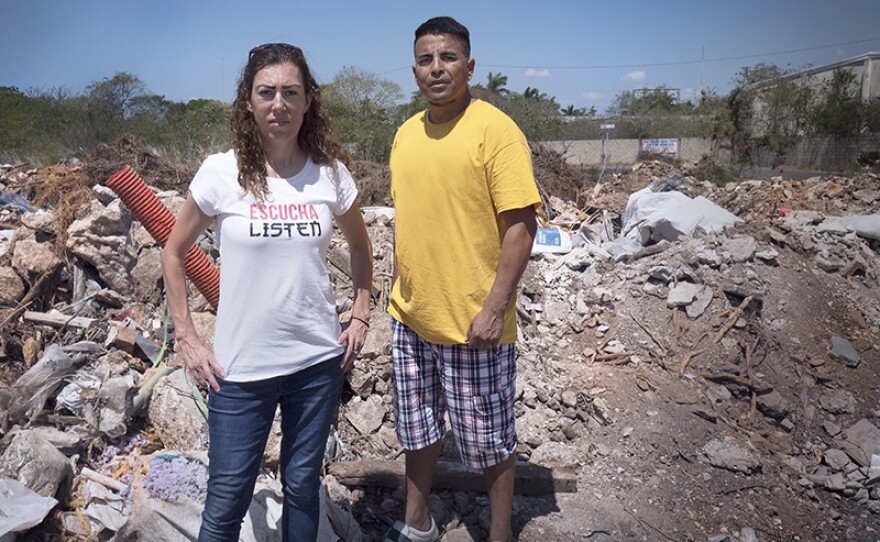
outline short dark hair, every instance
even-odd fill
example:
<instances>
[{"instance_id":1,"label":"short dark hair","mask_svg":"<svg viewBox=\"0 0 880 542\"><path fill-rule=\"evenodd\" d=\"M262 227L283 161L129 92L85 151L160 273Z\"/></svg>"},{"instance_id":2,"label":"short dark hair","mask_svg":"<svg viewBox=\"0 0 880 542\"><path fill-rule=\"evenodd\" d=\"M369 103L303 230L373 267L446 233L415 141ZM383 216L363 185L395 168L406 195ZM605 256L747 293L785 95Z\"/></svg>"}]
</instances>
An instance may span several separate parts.
<instances>
[{"instance_id":1,"label":"short dark hair","mask_svg":"<svg viewBox=\"0 0 880 542\"><path fill-rule=\"evenodd\" d=\"M441 16L429 19L418 27L415 32L415 42L421 37L427 35L433 35L437 36L444 35L450 35L462 45L466 56L470 58L470 41L468 29L463 25L451 17Z\"/></svg>"}]
</instances>

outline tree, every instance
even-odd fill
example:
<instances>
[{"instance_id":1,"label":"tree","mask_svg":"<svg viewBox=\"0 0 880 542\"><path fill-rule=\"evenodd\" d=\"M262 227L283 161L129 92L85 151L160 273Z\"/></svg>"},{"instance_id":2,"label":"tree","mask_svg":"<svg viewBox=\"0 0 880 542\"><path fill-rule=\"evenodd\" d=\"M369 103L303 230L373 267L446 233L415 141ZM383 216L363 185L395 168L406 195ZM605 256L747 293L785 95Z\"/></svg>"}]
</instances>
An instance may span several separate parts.
<instances>
[{"instance_id":1,"label":"tree","mask_svg":"<svg viewBox=\"0 0 880 542\"><path fill-rule=\"evenodd\" d=\"M728 106L730 110L731 129L730 138L736 159L743 162L750 161L753 155L752 147L766 147L777 155L783 154L808 129L812 91L804 81L787 77L794 71L763 63L752 67L742 67L733 81L735 85L728 96Z\"/></svg>"},{"instance_id":2,"label":"tree","mask_svg":"<svg viewBox=\"0 0 880 542\"><path fill-rule=\"evenodd\" d=\"M585 116L587 114L587 110L584 108L575 108L573 104L571 104L560 110L561 113L566 116L575 117Z\"/></svg>"},{"instance_id":3,"label":"tree","mask_svg":"<svg viewBox=\"0 0 880 542\"><path fill-rule=\"evenodd\" d=\"M837 136L842 136L860 133L863 124L864 108L860 98L860 91L856 75L850 69L836 68L832 74L831 79L826 82L817 104L812 114L813 127L816 133Z\"/></svg>"},{"instance_id":4,"label":"tree","mask_svg":"<svg viewBox=\"0 0 880 542\"><path fill-rule=\"evenodd\" d=\"M379 77L367 71L351 67L341 69L331 82L322 88L322 98L325 106L333 121L336 132L342 142L352 144L354 155L365 159L383 160L387 159L395 130L402 120L398 104L403 98L403 92L397 84Z\"/></svg>"},{"instance_id":5,"label":"tree","mask_svg":"<svg viewBox=\"0 0 880 542\"><path fill-rule=\"evenodd\" d=\"M538 102L544 101L548 99L548 94L540 92L537 88L534 88L527 86L522 95L528 100Z\"/></svg>"},{"instance_id":6,"label":"tree","mask_svg":"<svg viewBox=\"0 0 880 542\"><path fill-rule=\"evenodd\" d=\"M117 72L113 77L91 84L86 88L88 104L88 119L90 131L94 142L103 142L111 140L125 131L124 122L138 111L139 99L146 97L146 88L142 81L135 75L125 72Z\"/></svg>"},{"instance_id":7,"label":"tree","mask_svg":"<svg viewBox=\"0 0 880 542\"><path fill-rule=\"evenodd\" d=\"M486 87L491 92L505 96L509 94L509 90L504 87L508 82L508 77L500 73L500 72L496 74L490 71L488 74L488 81Z\"/></svg>"}]
</instances>

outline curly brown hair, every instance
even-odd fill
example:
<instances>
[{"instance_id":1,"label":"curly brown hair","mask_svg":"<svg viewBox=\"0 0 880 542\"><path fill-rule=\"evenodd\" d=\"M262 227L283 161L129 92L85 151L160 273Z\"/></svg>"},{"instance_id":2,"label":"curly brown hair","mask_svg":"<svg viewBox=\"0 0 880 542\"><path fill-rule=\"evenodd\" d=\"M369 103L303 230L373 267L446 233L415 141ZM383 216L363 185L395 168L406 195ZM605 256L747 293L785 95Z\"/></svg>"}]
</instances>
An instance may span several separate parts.
<instances>
[{"instance_id":1,"label":"curly brown hair","mask_svg":"<svg viewBox=\"0 0 880 542\"><path fill-rule=\"evenodd\" d=\"M260 134L252 113L248 107L256 74L263 68L290 62L299 68L312 104L306 112L297 139L299 146L308 152L315 163L328 164L335 168L336 159L347 164L348 158L343 148L333 139L330 120L322 105L320 89L312 75L302 50L296 46L280 43L255 47L251 52L238 84L231 120L233 147L239 167L238 179L240 186L259 202L264 202L268 194L266 158Z\"/></svg>"}]
</instances>

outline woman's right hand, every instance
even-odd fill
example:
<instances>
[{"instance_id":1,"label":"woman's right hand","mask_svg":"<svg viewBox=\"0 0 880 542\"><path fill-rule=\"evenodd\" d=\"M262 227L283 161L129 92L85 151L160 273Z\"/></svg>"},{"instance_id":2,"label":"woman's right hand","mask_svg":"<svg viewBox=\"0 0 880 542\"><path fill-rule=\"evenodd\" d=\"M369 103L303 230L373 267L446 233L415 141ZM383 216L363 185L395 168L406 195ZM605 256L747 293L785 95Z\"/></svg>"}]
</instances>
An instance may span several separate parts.
<instances>
[{"instance_id":1,"label":"woman's right hand","mask_svg":"<svg viewBox=\"0 0 880 542\"><path fill-rule=\"evenodd\" d=\"M178 338L177 342L178 350L184 361L189 372L199 387L206 387L210 386L215 392L219 390L219 385L215 377L215 374L221 377L225 376L223 370L217 362L212 349L203 341L197 337L190 339L182 339Z\"/></svg>"}]
</instances>

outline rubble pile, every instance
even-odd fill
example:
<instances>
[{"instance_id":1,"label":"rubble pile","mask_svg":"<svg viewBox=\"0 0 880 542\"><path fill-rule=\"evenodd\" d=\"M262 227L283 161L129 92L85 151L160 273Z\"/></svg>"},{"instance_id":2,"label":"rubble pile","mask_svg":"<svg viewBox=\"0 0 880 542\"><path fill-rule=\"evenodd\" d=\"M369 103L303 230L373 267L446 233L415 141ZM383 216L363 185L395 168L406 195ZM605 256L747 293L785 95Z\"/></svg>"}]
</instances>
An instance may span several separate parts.
<instances>
[{"instance_id":1,"label":"rubble pile","mask_svg":"<svg viewBox=\"0 0 880 542\"><path fill-rule=\"evenodd\" d=\"M518 540L652 540L735 541L875 539L880 529L880 406L877 402L879 326L880 178L873 174L719 184L689 175L696 167L644 161L627 173L607 175L600 184L566 183L566 191L543 180L560 175L575 179L574 170L535 160L545 202L542 235L521 284L516 306L520 333L516 405L519 467L513 521ZM0 510L27 510L0 520L0 537L15 531L22 539L87 540L187 539L198 529L208 438L204 400L173 353L173 326L164 307L158 245L103 182L123 155L155 168L143 177L172 213L182 206L184 193L176 169L130 142L96 160L104 165L66 164L34 171L18 164L0 167L0 433ZM321 540L377 540L402 512L401 461L391 408L390 318L383 312L391 285L393 212L388 205L387 169L360 163L352 168L363 187L364 214L374 249L374 310L367 342L349 376L327 452L326 495ZM478 475L459 466L454 442L447 434L431 509L446 542L484 539L488 526L488 504ZM276 540L280 503L277 469L280 426L276 419L242 540ZM650 219L635 208L640 194L677 204L703 200L709 221L733 213L724 227L686 227L656 204ZM347 246L336 234L329 253L331 278L336 283L340 318L347 319L351 301ZM38 196L49 178L87 189L88 197L67 203ZM189 303L202 336L211 340L214 316L207 301L194 289ZM214 261L219 256L209 231L198 243Z\"/></svg>"}]
</instances>

